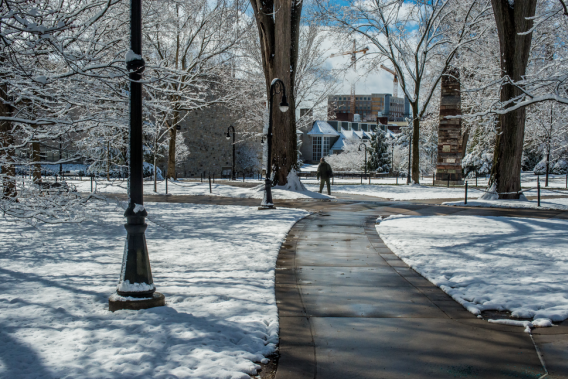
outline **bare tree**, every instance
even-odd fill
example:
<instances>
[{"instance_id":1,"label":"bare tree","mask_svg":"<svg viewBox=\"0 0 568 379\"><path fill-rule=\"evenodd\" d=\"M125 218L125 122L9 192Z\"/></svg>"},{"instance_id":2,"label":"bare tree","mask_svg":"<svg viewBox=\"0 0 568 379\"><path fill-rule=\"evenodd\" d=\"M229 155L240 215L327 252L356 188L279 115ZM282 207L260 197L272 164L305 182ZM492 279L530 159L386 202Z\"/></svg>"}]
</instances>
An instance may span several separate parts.
<instances>
[{"instance_id":1,"label":"bare tree","mask_svg":"<svg viewBox=\"0 0 568 379\"><path fill-rule=\"evenodd\" d=\"M278 78L284 81L290 110L282 114L276 106L272 108L273 130L273 138L272 155L269 159L269 163L274 167L275 181L280 185L287 184L288 173L297 165L297 142L295 120L296 101L295 97L295 79L298 62L300 23L303 4L301 0L251 0L259 35L267 97L270 98L270 89L273 79Z\"/></svg>"},{"instance_id":2,"label":"bare tree","mask_svg":"<svg viewBox=\"0 0 568 379\"><path fill-rule=\"evenodd\" d=\"M472 0L467 2L438 0L397 1L389 0L377 0L370 2L351 1L346 7L328 0L318 0L320 11L333 23L339 24L346 33L346 39L353 39L354 34L375 47L366 56L388 61L395 71L404 94L409 100L413 112L412 121L412 180L419 184L420 176L420 121L425 115L436 88L445 72L460 49L483 37L486 30L491 8L488 0Z\"/></svg>"},{"instance_id":3,"label":"bare tree","mask_svg":"<svg viewBox=\"0 0 568 379\"><path fill-rule=\"evenodd\" d=\"M230 80L231 72L230 62L232 53L252 23L238 17L242 10L238 8L238 3L232 4L225 0L208 1L200 0L190 2L178 0L163 0L151 3L144 32L148 45L148 58L156 64L146 69L150 71L147 76L161 79L155 84L150 83L147 90L154 92L154 100L159 99L163 104L155 104L156 109L160 109L161 114L159 118L167 120L169 139L168 160L166 177L174 179L176 164L176 142L177 128L191 111L205 108L211 105L227 102L235 97L235 92L225 90L231 85L223 81Z\"/></svg>"},{"instance_id":4,"label":"bare tree","mask_svg":"<svg viewBox=\"0 0 568 379\"><path fill-rule=\"evenodd\" d=\"M529 57L532 37L532 33L525 33L531 29L533 23L531 19L535 14L537 0L528 0L512 2L508 0L491 0L492 4L500 42L502 76L509 78L514 82L520 81L526 73ZM495 147L494 160L491 177L491 182L495 184L496 191L500 193L499 198L508 199L514 199L519 198L521 189L520 176L526 113L523 107L518 109L499 115L498 133ZM501 88L500 101L506 104L517 98L522 92L521 88L517 85L505 82Z\"/></svg>"}]
</instances>

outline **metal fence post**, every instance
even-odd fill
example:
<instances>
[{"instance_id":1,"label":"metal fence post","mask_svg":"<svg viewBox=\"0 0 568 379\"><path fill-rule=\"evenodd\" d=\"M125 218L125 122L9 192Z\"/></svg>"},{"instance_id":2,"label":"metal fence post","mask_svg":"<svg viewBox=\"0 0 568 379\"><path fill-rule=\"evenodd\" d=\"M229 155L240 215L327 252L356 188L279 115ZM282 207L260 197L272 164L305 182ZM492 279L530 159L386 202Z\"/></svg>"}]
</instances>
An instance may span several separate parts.
<instances>
[{"instance_id":1,"label":"metal fence post","mask_svg":"<svg viewBox=\"0 0 568 379\"><path fill-rule=\"evenodd\" d=\"M166 196L168 193L168 181L167 176L165 180L166 184L165 182L166 190Z\"/></svg>"},{"instance_id":2,"label":"metal fence post","mask_svg":"<svg viewBox=\"0 0 568 379\"><path fill-rule=\"evenodd\" d=\"M209 175L209 176L209 183L210 193L212 193L211 177L211 175Z\"/></svg>"},{"instance_id":3,"label":"metal fence post","mask_svg":"<svg viewBox=\"0 0 568 379\"><path fill-rule=\"evenodd\" d=\"M468 185L468 181L465 181L465 195L464 204L467 204L467 199Z\"/></svg>"}]
</instances>

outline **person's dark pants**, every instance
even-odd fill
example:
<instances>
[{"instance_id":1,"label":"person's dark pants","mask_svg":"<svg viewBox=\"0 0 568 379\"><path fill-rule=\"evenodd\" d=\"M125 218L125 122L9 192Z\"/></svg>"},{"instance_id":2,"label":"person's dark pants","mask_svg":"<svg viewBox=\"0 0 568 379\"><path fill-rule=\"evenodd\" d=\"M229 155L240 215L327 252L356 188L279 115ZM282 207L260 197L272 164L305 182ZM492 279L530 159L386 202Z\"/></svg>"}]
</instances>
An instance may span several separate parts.
<instances>
[{"instance_id":1,"label":"person's dark pants","mask_svg":"<svg viewBox=\"0 0 568 379\"><path fill-rule=\"evenodd\" d=\"M327 189L328 195L331 195L330 184L330 178L325 178L327 179L321 178L320 181L320 189L319 193L322 193L324 185L324 183L327 183Z\"/></svg>"}]
</instances>

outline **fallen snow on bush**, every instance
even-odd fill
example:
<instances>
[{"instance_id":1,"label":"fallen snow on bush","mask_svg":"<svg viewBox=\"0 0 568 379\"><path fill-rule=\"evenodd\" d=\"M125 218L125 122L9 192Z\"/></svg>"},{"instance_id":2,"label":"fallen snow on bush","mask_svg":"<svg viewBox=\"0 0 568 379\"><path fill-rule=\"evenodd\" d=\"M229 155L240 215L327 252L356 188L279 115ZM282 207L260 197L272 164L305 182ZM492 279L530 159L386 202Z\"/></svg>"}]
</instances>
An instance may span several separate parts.
<instances>
[{"instance_id":1,"label":"fallen snow on bush","mask_svg":"<svg viewBox=\"0 0 568 379\"><path fill-rule=\"evenodd\" d=\"M393 252L427 279L438 286L475 315L484 310L509 310L514 317L534 319L539 326L546 326L546 318L556 322L568 319L568 256L565 251L568 244L568 220L465 216L391 216L376 226L380 236Z\"/></svg>"},{"instance_id":2,"label":"fallen snow on bush","mask_svg":"<svg viewBox=\"0 0 568 379\"><path fill-rule=\"evenodd\" d=\"M166 296L167 306L141 311L108 312L108 297L116 290L125 239L123 209L109 205L92 214L93 221L80 224L45 225L37 229L0 220L0 377L9 378L249 378L266 355L273 353L278 339L278 321L274 293L274 269L279 246L292 225L307 213L300 210L281 209L262 212L250 207L157 203L146 203L150 219L146 235L155 285Z\"/></svg>"}]
</instances>

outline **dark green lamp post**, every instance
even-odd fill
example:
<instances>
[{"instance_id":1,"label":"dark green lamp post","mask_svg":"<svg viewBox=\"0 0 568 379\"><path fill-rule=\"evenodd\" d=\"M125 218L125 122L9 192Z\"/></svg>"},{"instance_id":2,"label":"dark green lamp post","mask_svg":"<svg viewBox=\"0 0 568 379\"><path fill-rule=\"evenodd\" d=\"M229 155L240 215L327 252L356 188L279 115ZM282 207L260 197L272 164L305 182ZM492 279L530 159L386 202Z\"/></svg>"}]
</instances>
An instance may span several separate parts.
<instances>
[{"instance_id":1,"label":"dark green lamp post","mask_svg":"<svg viewBox=\"0 0 568 379\"><path fill-rule=\"evenodd\" d=\"M129 158L129 183L128 187L129 203L124 215L127 220L125 227L127 234L120 277L116 293L109 298L109 311L115 311L125 309L137 310L165 305L165 296L155 291L145 237L145 231L147 227L145 220L147 213L143 205L143 157L142 134L142 83L140 83L145 66L142 56L142 7L141 0L131 0L131 49L126 55L126 65L129 73L130 85L130 135Z\"/></svg>"}]
</instances>

